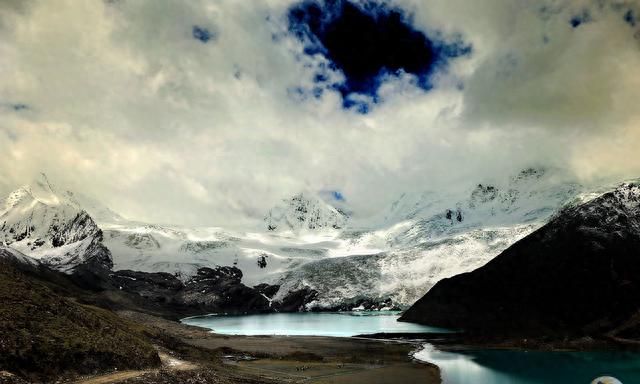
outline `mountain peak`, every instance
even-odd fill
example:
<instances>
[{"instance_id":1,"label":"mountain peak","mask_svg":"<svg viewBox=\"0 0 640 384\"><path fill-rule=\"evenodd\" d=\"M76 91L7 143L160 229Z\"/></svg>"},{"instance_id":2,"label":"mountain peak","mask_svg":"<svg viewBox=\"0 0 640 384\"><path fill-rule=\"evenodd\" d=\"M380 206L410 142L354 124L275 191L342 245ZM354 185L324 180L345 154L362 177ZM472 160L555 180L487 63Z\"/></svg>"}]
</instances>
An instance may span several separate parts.
<instances>
[{"instance_id":1,"label":"mountain peak","mask_svg":"<svg viewBox=\"0 0 640 384\"><path fill-rule=\"evenodd\" d=\"M309 230L332 229L342 229L346 224L349 216L341 210L331 205L315 194L307 192L301 192L288 199L281 200L283 201L271 209L264 219L268 230L272 231L279 230Z\"/></svg>"},{"instance_id":2,"label":"mountain peak","mask_svg":"<svg viewBox=\"0 0 640 384\"><path fill-rule=\"evenodd\" d=\"M39 201L47 205L56 205L60 204L63 200L57 193L54 187L49 180L45 173L40 173L38 177L27 187L31 195L34 199Z\"/></svg>"},{"instance_id":3,"label":"mountain peak","mask_svg":"<svg viewBox=\"0 0 640 384\"><path fill-rule=\"evenodd\" d=\"M70 192L59 193L43 172L31 184L21 187L10 193L0 211L0 244L10 247L53 267L63 271L70 271L78 265L96 259L100 263L107 266L111 264L111 254L101 245L102 232L88 212L75 198L74 194Z\"/></svg>"},{"instance_id":4,"label":"mountain peak","mask_svg":"<svg viewBox=\"0 0 640 384\"><path fill-rule=\"evenodd\" d=\"M637 250L640 243L640 185L628 182L587 202L565 207L541 228L517 242L481 268L440 281L421 299L403 315L402 320L474 332L481 331L483 336L513 334L551 337L572 335L593 336L605 334L609 337L619 330L628 330L629 325L638 327L637 315L640 295L640 263L637 256Z\"/></svg>"},{"instance_id":5,"label":"mountain peak","mask_svg":"<svg viewBox=\"0 0 640 384\"><path fill-rule=\"evenodd\" d=\"M53 184L45 173L41 172L31 183L23 186L11 192L5 200L4 208L0 213L1 216L18 205L25 207L39 203L49 207L60 206L66 206L67 210L76 211L85 211L95 220L101 223L117 223L125 221L123 217L106 206L97 200L82 193L75 193L71 191L59 189Z\"/></svg>"}]
</instances>

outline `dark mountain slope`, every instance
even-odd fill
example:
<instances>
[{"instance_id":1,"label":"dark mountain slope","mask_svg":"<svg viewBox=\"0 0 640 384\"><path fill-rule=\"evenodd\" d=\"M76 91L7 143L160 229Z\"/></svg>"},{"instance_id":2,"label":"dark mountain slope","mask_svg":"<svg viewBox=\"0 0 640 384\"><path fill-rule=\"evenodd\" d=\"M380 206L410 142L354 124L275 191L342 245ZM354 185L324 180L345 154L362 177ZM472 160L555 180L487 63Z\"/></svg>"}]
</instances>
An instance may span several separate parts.
<instances>
[{"instance_id":1,"label":"dark mountain slope","mask_svg":"<svg viewBox=\"0 0 640 384\"><path fill-rule=\"evenodd\" d=\"M625 184L584 204L564 208L548 224L516 243L486 265L474 271L440 281L402 316L401 320L496 335L543 335L554 337L589 335L600 335L612 332L623 324L627 333L636 328L633 317L640 309L640 187L636 184Z\"/></svg>"},{"instance_id":2,"label":"dark mountain slope","mask_svg":"<svg viewBox=\"0 0 640 384\"><path fill-rule=\"evenodd\" d=\"M160 361L156 350L145 340L141 330L106 310L79 304L56 293L35 276L40 268L19 253L0 248L0 369L28 376L32 379L46 381L63 373L85 374L108 369L129 369L160 365Z\"/></svg>"}]
</instances>

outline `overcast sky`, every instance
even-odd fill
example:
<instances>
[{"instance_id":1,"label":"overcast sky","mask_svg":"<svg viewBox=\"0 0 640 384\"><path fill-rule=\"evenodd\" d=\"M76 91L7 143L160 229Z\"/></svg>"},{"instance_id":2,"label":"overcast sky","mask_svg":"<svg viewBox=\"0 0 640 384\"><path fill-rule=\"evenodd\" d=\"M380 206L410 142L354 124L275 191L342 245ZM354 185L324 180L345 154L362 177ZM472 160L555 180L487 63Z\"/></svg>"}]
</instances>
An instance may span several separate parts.
<instances>
[{"instance_id":1,"label":"overcast sky","mask_svg":"<svg viewBox=\"0 0 640 384\"><path fill-rule=\"evenodd\" d=\"M356 69L350 72L331 60L339 57L320 36L294 34L291 9L309 10L309 2L276 0L203 0L181 1L143 0L0 0L0 179L4 189L28 182L42 170L60 186L92 195L127 217L150 221L194 225L229 225L260 217L280 199L301 191L337 191L361 213L371 212L404 191L455 188L512 173L529 165L563 166L580 179L640 177L640 1L593 0L541 1L515 0L399 0L357 9L376 22L385 22L390 12L399 12L404 26L430 42L441 61L413 74L405 58L365 87ZM324 22L330 23L342 17L319 4ZM358 52L359 40L340 36L348 52Z\"/></svg>"}]
</instances>

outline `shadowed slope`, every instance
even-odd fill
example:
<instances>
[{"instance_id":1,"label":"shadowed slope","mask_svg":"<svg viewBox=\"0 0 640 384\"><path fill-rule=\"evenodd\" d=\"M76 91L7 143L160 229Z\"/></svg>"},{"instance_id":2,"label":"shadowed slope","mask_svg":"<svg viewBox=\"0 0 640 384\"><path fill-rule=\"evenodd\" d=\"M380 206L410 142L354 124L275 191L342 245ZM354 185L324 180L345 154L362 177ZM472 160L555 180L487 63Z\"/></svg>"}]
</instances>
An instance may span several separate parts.
<instances>
[{"instance_id":1,"label":"shadowed slope","mask_svg":"<svg viewBox=\"0 0 640 384\"><path fill-rule=\"evenodd\" d=\"M628 328L630 318L640 310L640 187L635 184L625 184L613 191L580 205L564 209L545 226L513 245L485 266L474 271L443 280L437 284L402 316L401 320L438 326L485 332L496 335L521 334L557 336L574 335L595 335L611 332L623 324Z\"/></svg>"},{"instance_id":2,"label":"shadowed slope","mask_svg":"<svg viewBox=\"0 0 640 384\"><path fill-rule=\"evenodd\" d=\"M0 371L5 370L20 374L28 374L37 379L52 378L64 373L83 374L115 369L128 369L159 365L160 361L156 351L143 337L139 329L108 311L80 304L56 294L43 283L31 276L27 269L38 267L25 265L16 253L0 248Z\"/></svg>"}]
</instances>

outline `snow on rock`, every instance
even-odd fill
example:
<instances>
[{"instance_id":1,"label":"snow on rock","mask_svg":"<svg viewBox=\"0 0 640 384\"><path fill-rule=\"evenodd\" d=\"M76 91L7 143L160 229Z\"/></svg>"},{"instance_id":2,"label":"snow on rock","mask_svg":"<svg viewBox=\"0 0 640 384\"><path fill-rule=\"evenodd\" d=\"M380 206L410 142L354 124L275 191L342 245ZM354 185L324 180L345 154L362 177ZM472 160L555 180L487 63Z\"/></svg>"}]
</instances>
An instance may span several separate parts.
<instances>
[{"instance_id":1,"label":"snow on rock","mask_svg":"<svg viewBox=\"0 0 640 384\"><path fill-rule=\"evenodd\" d=\"M344 301L355 301L364 296L379 299L391 298L396 305L409 306L441 279L473 270L483 265L515 242L543 225L556 210L574 199L582 191L579 184L569 181L556 171L539 168L528 168L501 183L479 183L456 194L431 191L403 195L389 207L370 221L370 229L366 229L366 223L360 222L358 230L346 228L335 240L344 242L342 248L329 252L336 258L306 263L288 271L277 281L282 287L275 299L289 291L307 286L318 292L317 300L308 307L331 308ZM358 250L357 256L349 250Z\"/></svg>"},{"instance_id":2,"label":"snow on rock","mask_svg":"<svg viewBox=\"0 0 640 384\"><path fill-rule=\"evenodd\" d=\"M469 182L469 186L457 192L429 191L404 194L374 217L354 221L347 215L344 201L337 208L319 194L301 193L281 203L269 211L264 220L264 229L255 231L233 231L217 227L191 228L158 225L129 221L94 200L70 192L58 193L44 177L33 185L16 190L6 200L0 216L0 238L5 244L67 272L90 255L103 254L103 262L108 265L113 257L113 269L171 273L186 281L204 267L233 266L243 271L242 284L253 286L264 283L281 285L274 301L285 298L288 293L302 290L317 292L308 307L332 308L366 299L383 302L389 299L402 306L410 305L440 279L471 270L483 265L516 241L544 224L556 210L579 195L581 188L556 171L531 167L501 182ZM98 217L98 226L91 218Z\"/></svg>"},{"instance_id":3,"label":"snow on rock","mask_svg":"<svg viewBox=\"0 0 640 384\"><path fill-rule=\"evenodd\" d=\"M108 250L101 245L102 232L86 211L79 206L68 192L58 193L43 173L40 178L30 185L20 187L9 195L0 209L0 240L4 246L8 246L61 271L71 272L79 263L96 262L106 267L111 267L111 258Z\"/></svg>"},{"instance_id":4,"label":"snow on rock","mask_svg":"<svg viewBox=\"0 0 640 384\"><path fill-rule=\"evenodd\" d=\"M308 305L308 309L326 309L338 307L345 302L354 303L364 298L380 301L391 299L395 305L405 307L412 304L439 280L461 273L470 271L484 264L509 246L535 229L536 225L523 225L513 227L486 229L477 229L450 237L424 241L417 245L394 248L375 254L338 257L309 262L287 272L275 283L282 286L274 300L278 300L288 292L308 287L318 292L316 300Z\"/></svg>"},{"instance_id":5,"label":"snow on rock","mask_svg":"<svg viewBox=\"0 0 640 384\"><path fill-rule=\"evenodd\" d=\"M289 199L282 200L282 203L272 208L264 219L267 229L271 231L279 230L280 231L287 230L291 231L306 230L334 229L338 230L344 228L348 220L347 214L340 210L330 205L319 197L308 193L301 193Z\"/></svg>"},{"instance_id":6,"label":"snow on rock","mask_svg":"<svg viewBox=\"0 0 640 384\"><path fill-rule=\"evenodd\" d=\"M401 320L454 329L464 329L470 332L481 332L483 336L500 335L541 337L547 340L560 340L577 335L616 337L616 333L631 335L636 332L640 293L640 264L637 255L640 244L640 186L636 183L625 183L585 203L571 203L559 210L544 226L507 249L482 268L441 281L406 312Z\"/></svg>"},{"instance_id":7,"label":"snow on rock","mask_svg":"<svg viewBox=\"0 0 640 384\"><path fill-rule=\"evenodd\" d=\"M405 222L412 223L402 235L408 241L412 238L418 239L428 237L451 235L480 227L499 227L543 220L548 217L560 207L578 195L582 188L578 183L570 181L560 171L543 168L527 168L516 175L500 182L479 182L457 192L449 191L445 194L438 191L429 191L410 194L404 194L376 218L377 225L383 227Z\"/></svg>"},{"instance_id":8,"label":"snow on rock","mask_svg":"<svg viewBox=\"0 0 640 384\"><path fill-rule=\"evenodd\" d=\"M150 272L171 272L185 280L192 276L202 267L234 266L243 271L243 283L250 285L275 281L286 271L308 262L321 259L327 256L331 247L339 247L341 243L332 241L331 236L303 237L282 236L278 233L236 232L225 230L221 228L197 228L167 227L134 223L103 225L104 233L104 244L112 251L115 270L129 269Z\"/></svg>"},{"instance_id":9,"label":"snow on rock","mask_svg":"<svg viewBox=\"0 0 640 384\"><path fill-rule=\"evenodd\" d=\"M0 246L0 259L10 259L8 260L32 266L36 266L39 264L38 261L19 252L14 249L8 247Z\"/></svg>"}]
</instances>

